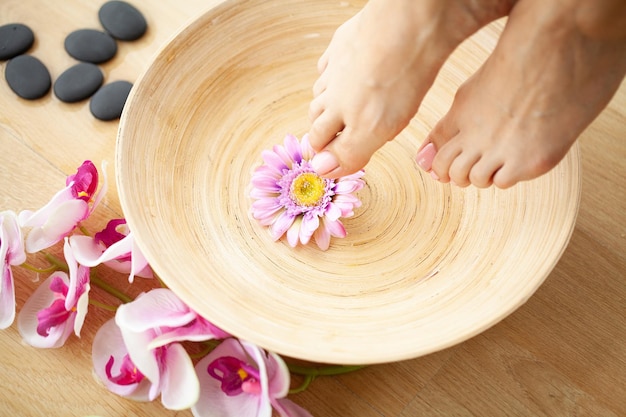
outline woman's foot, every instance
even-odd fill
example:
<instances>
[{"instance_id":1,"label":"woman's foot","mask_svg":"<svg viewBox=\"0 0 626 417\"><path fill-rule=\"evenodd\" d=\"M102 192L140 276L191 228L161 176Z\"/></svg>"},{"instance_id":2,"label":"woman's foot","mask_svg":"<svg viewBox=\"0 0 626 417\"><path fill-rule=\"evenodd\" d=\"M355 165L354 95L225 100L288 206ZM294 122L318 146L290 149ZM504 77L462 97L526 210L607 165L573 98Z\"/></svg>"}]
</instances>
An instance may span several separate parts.
<instances>
[{"instance_id":1,"label":"woman's foot","mask_svg":"<svg viewBox=\"0 0 626 417\"><path fill-rule=\"evenodd\" d=\"M493 184L505 189L520 181L532 179L545 173L558 164L584 129L593 121L609 102L626 74L626 26L622 25L620 29L612 28L607 21L588 22L589 13L581 15L579 10L586 4L593 8L616 3L612 0L570 1L566 7L560 2L547 2L540 0L520 0L511 12L505 29L493 53L475 75L461 86L449 111L434 128L418 154L418 164L435 178L461 186L472 184L478 187L487 187ZM620 24L612 13L596 13Z\"/></svg>"},{"instance_id":2,"label":"woman's foot","mask_svg":"<svg viewBox=\"0 0 626 417\"><path fill-rule=\"evenodd\" d=\"M424 96L432 84L440 68L453 50L464 40L487 23L507 14L512 6L513 0L370 0L362 10L338 29L318 64L320 76L314 86L314 96L309 113L312 124L309 134L309 142L318 153L312 163L320 175L334 177L350 174L364 167L374 152L402 131L414 116Z\"/></svg>"}]
</instances>

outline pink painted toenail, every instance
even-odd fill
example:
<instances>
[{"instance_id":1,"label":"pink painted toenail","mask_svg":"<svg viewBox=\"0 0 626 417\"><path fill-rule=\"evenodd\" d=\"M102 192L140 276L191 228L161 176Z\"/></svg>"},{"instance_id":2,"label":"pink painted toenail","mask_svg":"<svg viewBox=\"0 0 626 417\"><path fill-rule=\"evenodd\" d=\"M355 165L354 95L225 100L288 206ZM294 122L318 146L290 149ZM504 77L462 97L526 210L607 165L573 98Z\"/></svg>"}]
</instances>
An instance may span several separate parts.
<instances>
[{"instance_id":1,"label":"pink painted toenail","mask_svg":"<svg viewBox=\"0 0 626 417\"><path fill-rule=\"evenodd\" d=\"M316 154L311 161L311 164L314 170L320 175L324 175L329 173L339 167L339 164L336 158L331 152L327 151L323 151L323 152Z\"/></svg>"},{"instance_id":2,"label":"pink painted toenail","mask_svg":"<svg viewBox=\"0 0 626 417\"><path fill-rule=\"evenodd\" d=\"M440 179L437 174L433 171L428 172L433 179L438 181Z\"/></svg>"},{"instance_id":3,"label":"pink painted toenail","mask_svg":"<svg viewBox=\"0 0 626 417\"><path fill-rule=\"evenodd\" d=\"M416 159L418 166L425 171L430 171L432 167L432 163L435 156L437 152L433 143L429 143L418 152Z\"/></svg>"}]
</instances>

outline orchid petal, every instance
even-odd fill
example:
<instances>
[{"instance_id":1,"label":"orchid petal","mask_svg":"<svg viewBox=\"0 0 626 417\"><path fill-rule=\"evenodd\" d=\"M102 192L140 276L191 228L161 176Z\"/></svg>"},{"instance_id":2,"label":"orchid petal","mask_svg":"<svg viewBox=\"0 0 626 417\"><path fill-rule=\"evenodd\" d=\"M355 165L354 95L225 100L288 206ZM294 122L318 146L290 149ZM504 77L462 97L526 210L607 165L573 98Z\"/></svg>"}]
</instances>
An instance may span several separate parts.
<instances>
[{"instance_id":1,"label":"orchid petal","mask_svg":"<svg viewBox=\"0 0 626 417\"><path fill-rule=\"evenodd\" d=\"M167 347L164 366L165 372L162 379L161 401L166 408L173 410L181 410L190 408L198 401L200 393L200 385L192 362L189 356L183 347L179 344L173 344Z\"/></svg>"},{"instance_id":2,"label":"orchid petal","mask_svg":"<svg viewBox=\"0 0 626 417\"><path fill-rule=\"evenodd\" d=\"M51 246L58 242L70 233L80 221L84 220L88 215L89 211L89 207L87 203L80 199L76 199L63 202L51 211L47 221L42 225L31 230L26 239L25 244L27 252L32 253L38 252Z\"/></svg>"},{"instance_id":3,"label":"orchid petal","mask_svg":"<svg viewBox=\"0 0 626 417\"><path fill-rule=\"evenodd\" d=\"M230 338L224 341L219 345L210 353L197 363L195 368L200 385L200 397L196 404L191 407L192 414L196 417L213 417L236 416L256 417L261 416L260 411L260 401L258 396L244 393L236 396L228 396L221 390L221 382L211 376L207 371L208 365L220 357L232 357L248 362L248 357L241 344L235 339Z\"/></svg>"},{"instance_id":4,"label":"orchid petal","mask_svg":"<svg viewBox=\"0 0 626 417\"><path fill-rule=\"evenodd\" d=\"M151 383L147 378L143 378L140 382L127 385L116 384L108 378L105 370L107 364L111 358L114 358L114 366L113 373L118 374L124 356L128 354L121 332L113 318L102 325L94 337L92 348L92 359L95 373L109 391L121 396L127 398L137 401L148 401Z\"/></svg>"},{"instance_id":5,"label":"orchid petal","mask_svg":"<svg viewBox=\"0 0 626 417\"><path fill-rule=\"evenodd\" d=\"M89 301L88 293L90 288L88 282L85 287L84 292L80 296L76 305L76 316L74 322L74 332L76 336L80 337L80 333L86 317L88 311Z\"/></svg>"},{"instance_id":6,"label":"orchid petal","mask_svg":"<svg viewBox=\"0 0 626 417\"><path fill-rule=\"evenodd\" d=\"M132 283L134 279L134 276L139 276L145 278L152 278L153 276L152 270L147 259L145 257L140 249L137 244L131 232L125 237L131 241L131 270L128 278L130 283Z\"/></svg>"},{"instance_id":7,"label":"orchid petal","mask_svg":"<svg viewBox=\"0 0 626 417\"><path fill-rule=\"evenodd\" d=\"M56 210L58 206L65 202L70 201L74 199L71 186L67 186L55 194L48 203L38 210L34 212L33 211L25 210L19 213L18 218L19 224L23 227L40 227L44 225L52 213Z\"/></svg>"},{"instance_id":8,"label":"orchid petal","mask_svg":"<svg viewBox=\"0 0 626 417\"><path fill-rule=\"evenodd\" d=\"M189 323L197 317L196 313L190 310L171 290L164 288L158 288L150 291L139 296L132 302L120 306L117 311L116 316L116 321L120 328L128 330L132 332L142 332L146 330L163 326L172 327L183 326Z\"/></svg>"},{"instance_id":9,"label":"orchid petal","mask_svg":"<svg viewBox=\"0 0 626 417\"><path fill-rule=\"evenodd\" d=\"M296 404L292 401L286 398L277 398L272 400L272 405L278 412L281 417L313 417L311 413L310 413L305 409Z\"/></svg>"},{"instance_id":10,"label":"orchid petal","mask_svg":"<svg viewBox=\"0 0 626 417\"><path fill-rule=\"evenodd\" d=\"M165 332L158 336L150 343L149 348L155 348L176 342L187 341L199 342L217 339L221 339L229 337L230 335L212 324L200 316L199 316L189 324L166 331L164 327L160 329Z\"/></svg>"},{"instance_id":11,"label":"orchid petal","mask_svg":"<svg viewBox=\"0 0 626 417\"><path fill-rule=\"evenodd\" d=\"M26 254L24 248L24 240L18 222L17 215L12 211L5 211L0 213L0 261L4 260L10 265L20 265L26 261Z\"/></svg>"},{"instance_id":12,"label":"orchid petal","mask_svg":"<svg viewBox=\"0 0 626 417\"><path fill-rule=\"evenodd\" d=\"M41 284L37 288L27 300L18 315L17 323L19 332L26 343L32 346L42 348L56 348L62 346L71 334L74 328L73 324L74 322L75 313L72 313L68 319L63 323L50 328L47 336L41 336L37 331L39 323L37 315L39 311L46 309L53 303L56 298L56 294L50 290L50 286L55 279L61 279L65 285L69 285L69 277L63 272L55 272Z\"/></svg>"},{"instance_id":13,"label":"orchid petal","mask_svg":"<svg viewBox=\"0 0 626 417\"><path fill-rule=\"evenodd\" d=\"M8 264L4 264L2 267L2 275L0 278L0 330L8 328L14 322L16 313L16 307L13 276L12 271Z\"/></svg>"},{"instance_id":14,"label":"orchid petal","mask_svg":"<svg viewBox=\"0 0 626 417\"><path fill-rule=\"evenodd\" d=\"M154 331L136 332L129 331L120 325L117 313L115 321L120 330L125 345L128 351L130 358L140 372L152 383L148 397L150 401L154 400L160 393L161 381L161 371L157 357L154 351L148 348L149 343L153 340L155 336Z\"/></svg>"}]
</instances>

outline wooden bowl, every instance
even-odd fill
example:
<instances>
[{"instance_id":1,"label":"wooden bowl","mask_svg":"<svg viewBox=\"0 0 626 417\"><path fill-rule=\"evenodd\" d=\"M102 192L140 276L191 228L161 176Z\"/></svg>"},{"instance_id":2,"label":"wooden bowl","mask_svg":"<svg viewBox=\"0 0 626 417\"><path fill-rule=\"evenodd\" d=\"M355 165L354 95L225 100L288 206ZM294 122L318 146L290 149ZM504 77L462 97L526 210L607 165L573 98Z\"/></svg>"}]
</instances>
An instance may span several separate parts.
<instances>
[{"instance_id":1,"label":"wooden bowl","mask_svg":"<svg viewBox=\"0 0 626 417\"><path fill-rule=\"evenodd\" d=\"M191 307L224 330L279 354L316 362L352 364L380 363L417 357L459 343L492 326L524 303L548 276L565 249L573 229L578 208L581 183L578 147L574 147L561 164L547 175L508 190L467 188L462 189L435 182L416 167L413 158L421 141L452 99L456 85L476 68L495 40L497 27L481 33L463 45L444 68L418 115L399 137L382 148L366 168L366 187L358 193L364 205L344 222L349 236L333 240L325 253L314 244L293 249L284 241L273 242L266 230L250 216L249 182L253 171L261 162L261 151L281 142L288 132L301 137L309 128L307 113L318 60L336 28L359 9L352 2L284 0L237 0L220 4L189 25L167 44L133 88L122 117L117 145L116 170L122 208L139 245L162 280Z\"/></svg>"}]
</instances>

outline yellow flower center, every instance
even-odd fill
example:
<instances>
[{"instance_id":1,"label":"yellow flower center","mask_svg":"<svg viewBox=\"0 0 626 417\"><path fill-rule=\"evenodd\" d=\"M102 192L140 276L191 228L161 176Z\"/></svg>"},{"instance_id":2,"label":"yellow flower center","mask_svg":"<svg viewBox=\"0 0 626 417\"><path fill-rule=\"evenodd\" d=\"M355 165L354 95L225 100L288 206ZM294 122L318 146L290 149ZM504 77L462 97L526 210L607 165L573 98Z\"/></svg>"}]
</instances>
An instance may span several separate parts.
<instances>
[{"instance_id":1,"label":"yellow flower center","mask_svg":"<svg viewBox=\"0 0 626 417\"><path fill-rule=\"evenodd\" d=\"M290 192L292 198L297 204L310 207L318 204L324 195L325 191L325 184L324 180L314 173L306 172L301 174L292 182Z\"/></svg>"},{"instance_id":2,"label":"yellow flower center","mask_svg":"<svg viewBox=\"0 0 626 417\"><path fill-rule=\"evenodd\" d=\"M248 376L248 374L244 369L240 368L237 372L238 375L241 380L241 381L245 381L245 380Z\"/></svg>"}]
</instances>

